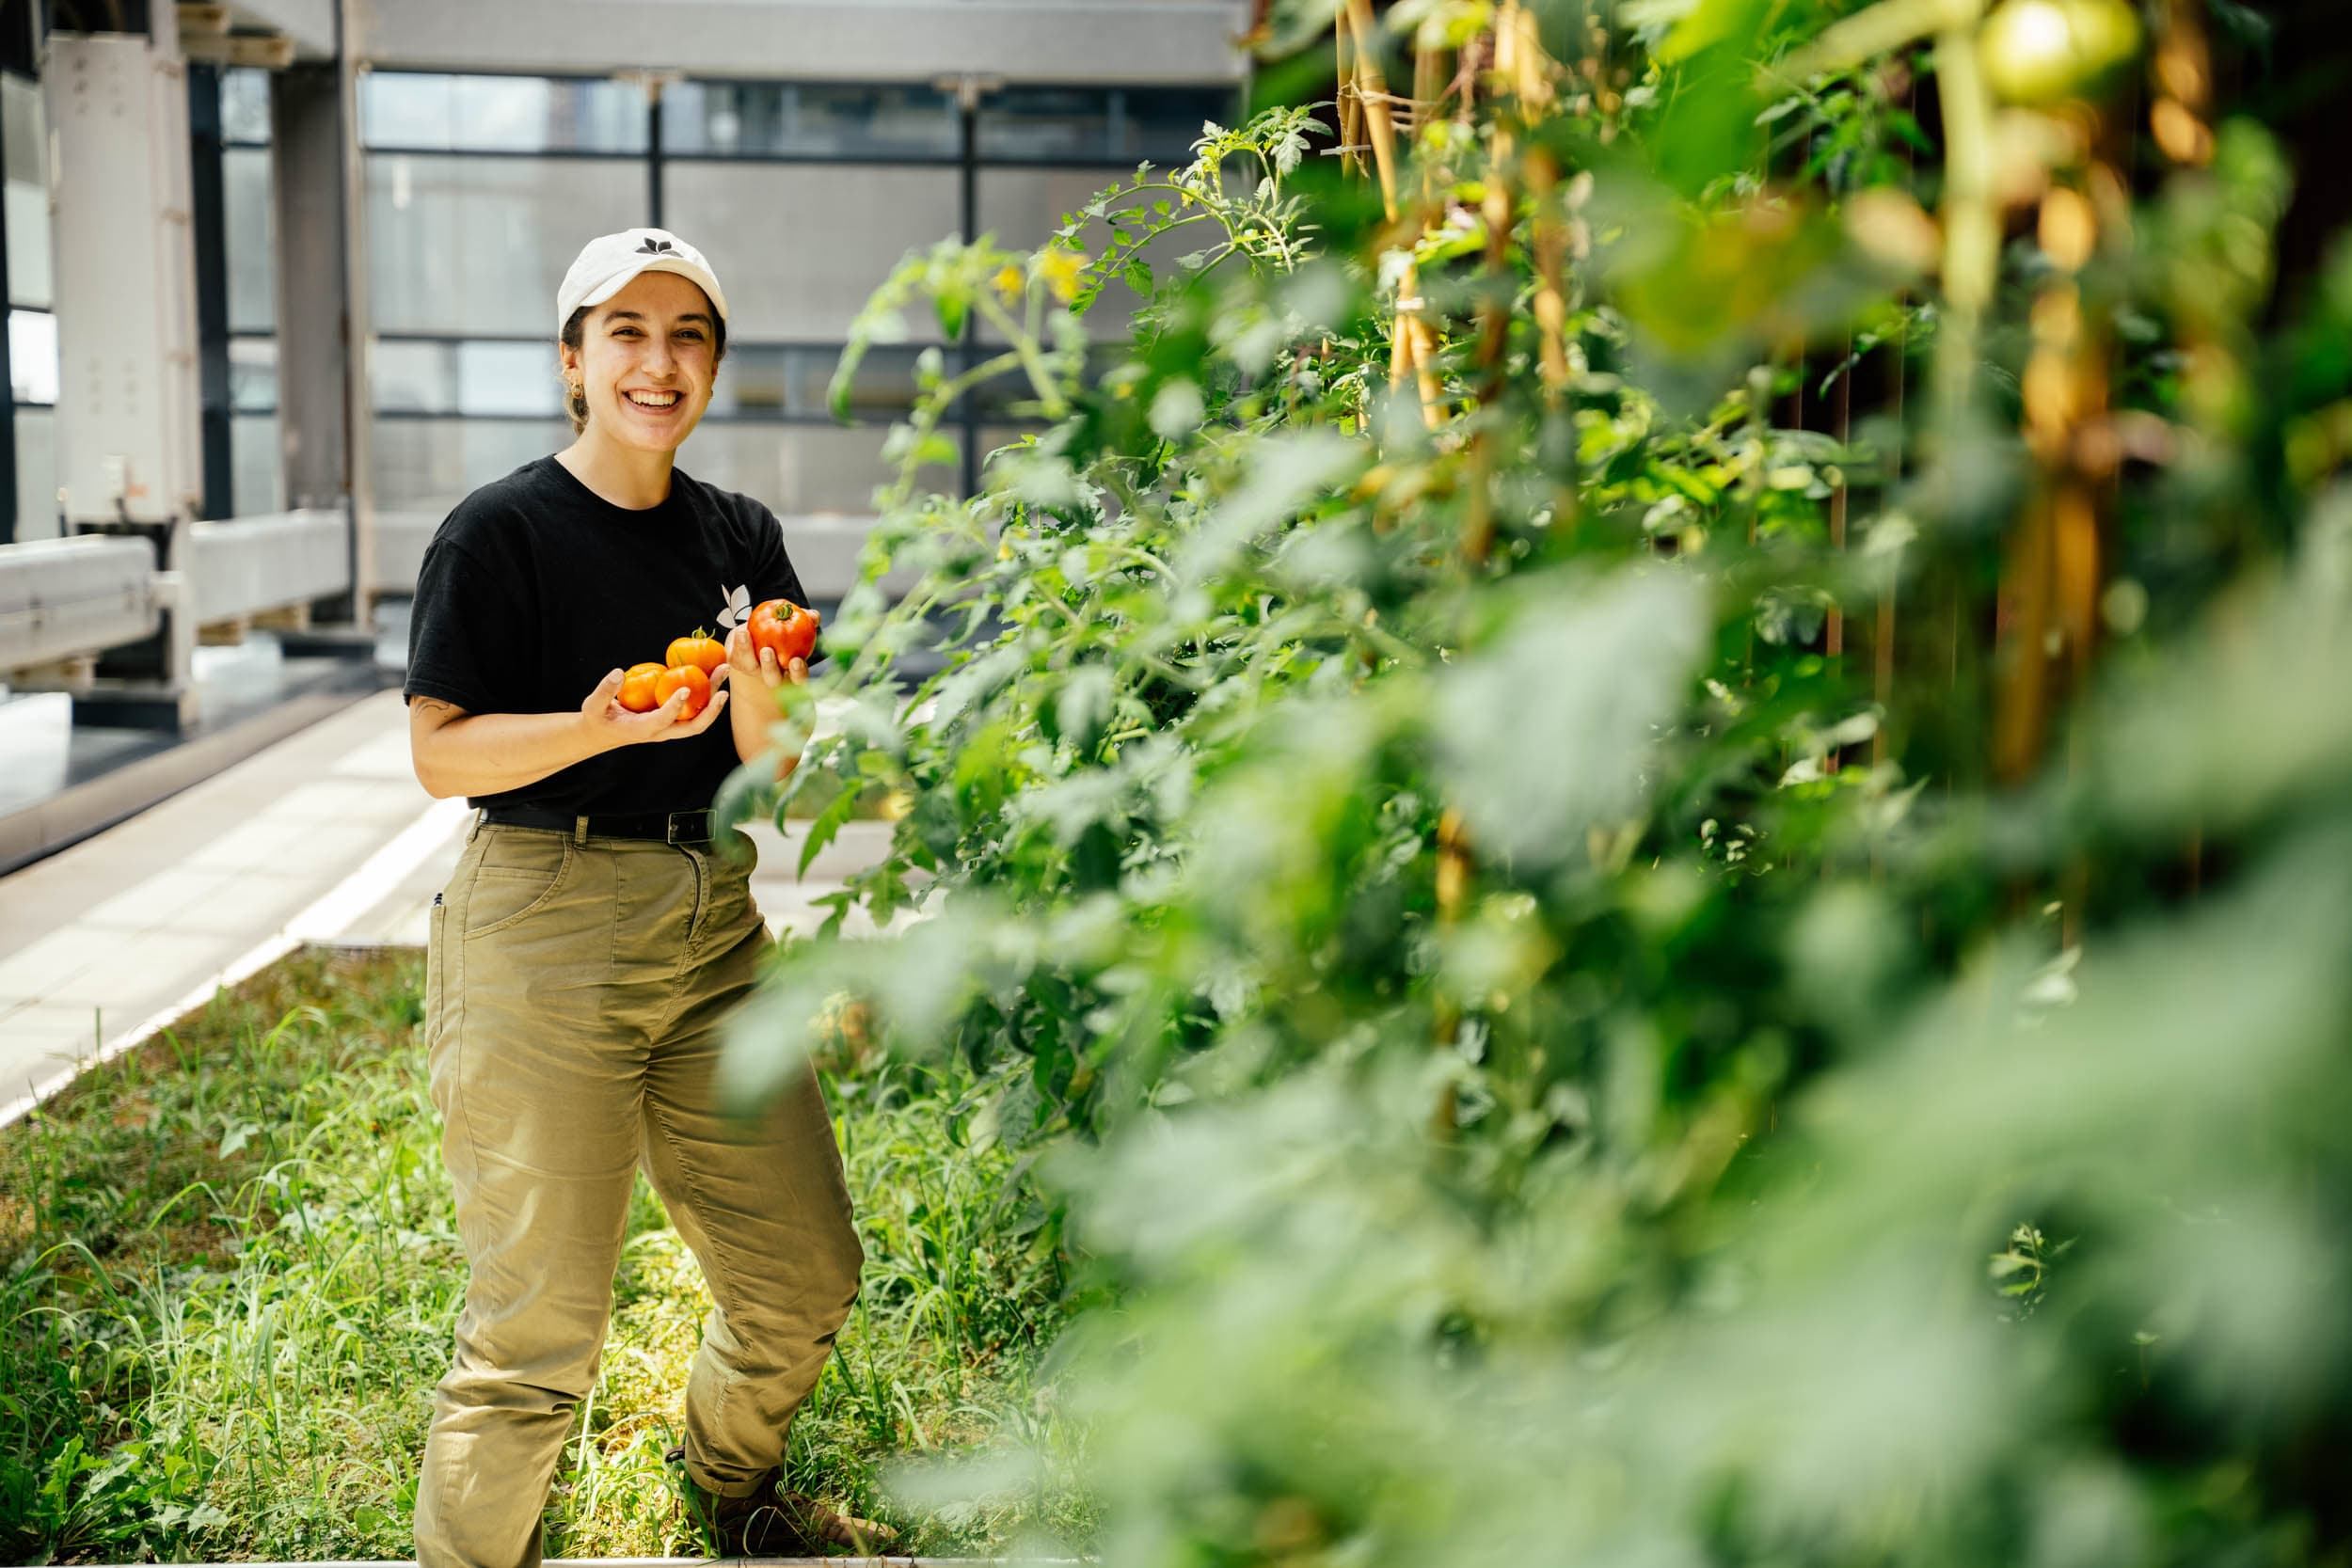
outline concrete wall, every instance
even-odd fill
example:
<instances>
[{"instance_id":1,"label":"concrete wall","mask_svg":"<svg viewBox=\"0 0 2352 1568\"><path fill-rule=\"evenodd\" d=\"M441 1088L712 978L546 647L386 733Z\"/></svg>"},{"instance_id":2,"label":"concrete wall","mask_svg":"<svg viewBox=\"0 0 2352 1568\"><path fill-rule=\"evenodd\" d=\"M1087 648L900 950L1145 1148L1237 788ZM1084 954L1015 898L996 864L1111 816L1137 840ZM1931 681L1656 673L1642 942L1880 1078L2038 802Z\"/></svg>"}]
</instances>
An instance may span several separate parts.
<instances>
[{"instance_id":1,"label":"concrete wall","mask_svg":"<svg viewBox=\"0 0 2352 1568\"><path fill-rule=\"evenodd\" d=\"M1205 82L1240 78L1246 61L1232 41L1248 24L1247 0L353 0L351 52L370 63L456 71L612 73L620 67L747 78L906 82L958 72L993 74L1024 83Z\"/></svg>"}]
</instances>

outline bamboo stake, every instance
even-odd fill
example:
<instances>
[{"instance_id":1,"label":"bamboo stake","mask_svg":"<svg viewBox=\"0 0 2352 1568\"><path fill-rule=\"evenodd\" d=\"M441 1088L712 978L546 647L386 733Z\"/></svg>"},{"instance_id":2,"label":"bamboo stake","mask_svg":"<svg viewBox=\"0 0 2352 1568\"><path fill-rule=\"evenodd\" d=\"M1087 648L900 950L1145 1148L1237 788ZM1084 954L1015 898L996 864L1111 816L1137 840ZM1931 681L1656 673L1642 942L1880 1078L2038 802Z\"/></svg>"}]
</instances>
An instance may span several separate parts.
<instances>
[{"instance_id":1,"label":"bamboo stake","mask_svg":"<svg viewBox=\"0 0 2352 1568\"><path fill-rule=\"evenodd\" d=\"M1394 132L1384 78L1378 65L1373 40L1373 21L1370 0L1347 0L1340 12L1350 34L1355 69L1354 90L1364 118L1389 222L1395 223L1400 216L1395 165Z\"/></svg>"},{"instance_id":2,"label":"bamboo stake","mask_svg":"<svg viewBox=\"0 0 2352 1568\"><path fill-rule=\"evenodd\" d=\"M1977 56L1974 40L1982 0L1955 0L1950 20L1938 33L1934 50L1947 142L1946 189L1943 201L1945 309L1934 367L1935 414L1945 430L1965 430L1973 424L1973 390L1983 317L1992 301L1997 277L2001 232L1994 158L1994 104ZM1949 463L1950 451L1937 453L1938 464Z\"/></svg>"},{"instance_id":3,"label":"bamboo stake","mask_svg":"<svg viewBox=\"0 0 2352 1568\"><path fill-rule=\"evenodd\" d=\"M1407 123L1410 132L1415 135L1438 116L1445 88L1442 62L1442 32L1426 21L1416 32L1413 103Z\"/></svg>"},{"instance_id":4,"label":"bamboo stake","mask_svg":"<svg viewBox=\"0 0 2352 1568\"><path fill-rule=\"evenodd\" d=\"M1361 149L1366 136L1361 101L1357 92L1355 49L1351 25L1346 8L1343 6L1336 15L1334 32L1336 57L1336 95L1343 171L1364 172L1366 166Z\"/></svg>"},{"instance_id":5,"label":"bamboo stake","mask_svg":"<svg viewBox=\"0 0 2352 1568\"><path fill-rule=\"evenodd\" d=\"M1352 34L1357 96L1361 103L1387 216L1392 227L1401 219L1393 103L1376 61L1370 0L1346 0L1344 10ZM1422 308L1415 271L1408 267L1400 278L1392 335L1391 371L1392 390L1400 396L1412 385L1424 425L1435 422L1439 394L1433 370L1434 343L1419 313Z\"/></svg>"}]
</instances>

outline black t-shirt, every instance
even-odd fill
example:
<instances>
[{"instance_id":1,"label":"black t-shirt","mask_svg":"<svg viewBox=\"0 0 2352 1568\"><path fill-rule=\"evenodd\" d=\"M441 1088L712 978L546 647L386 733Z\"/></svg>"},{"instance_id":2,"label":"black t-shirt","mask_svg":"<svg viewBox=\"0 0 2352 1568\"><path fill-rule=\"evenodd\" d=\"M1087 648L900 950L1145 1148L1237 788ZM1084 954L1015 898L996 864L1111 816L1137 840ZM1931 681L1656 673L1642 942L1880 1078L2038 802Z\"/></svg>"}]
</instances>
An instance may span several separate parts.
<instances>
[{"instance_id":1,"label":"black t-shirt","mask_svg":"<svg viewBox=\"0 0 2352 1568\"><path fill-rule=\"evenodd\" d=\"M780 522L762 503L673 472L669 496L655 507L631 511L600 499L552 456L534 461L467 496L438 528L422 560L412 613L405 696L439 698L472 713L574 712L611 669L663 659L669 641L700 627L724 641L721 612L778 597L809 602L786 550ZM726 714L697 737L618 748L513 790L469 800L475 806L526 804L577 814L678 811L706 808L739 760Z\"/></svg>"}]
</instances>

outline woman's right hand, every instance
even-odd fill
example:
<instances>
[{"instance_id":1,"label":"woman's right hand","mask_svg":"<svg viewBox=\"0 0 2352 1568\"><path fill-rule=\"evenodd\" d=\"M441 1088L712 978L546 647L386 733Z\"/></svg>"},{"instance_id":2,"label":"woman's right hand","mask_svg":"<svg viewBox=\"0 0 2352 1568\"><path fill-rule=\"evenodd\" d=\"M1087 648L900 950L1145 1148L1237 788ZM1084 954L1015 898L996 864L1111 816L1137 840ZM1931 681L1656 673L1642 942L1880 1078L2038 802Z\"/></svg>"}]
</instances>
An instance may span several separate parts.
<instances>
[{"instance_id":1,"label":"woman's right hand","mask_svg":"<svg viewBox=\"0 0 2352 1568\"><path fill-rule=\"evenodd\" d=\"M636 712L622 706L617 700L625 673L617 668L609 673L582 703L580 710L586 730L599 751L643 743L688 738L704 733L717 719L729 699L723 680L716 682L708 701L691 720L679 719L690 694L682 688L651 711Z\"/></svg>"}]
</instances>

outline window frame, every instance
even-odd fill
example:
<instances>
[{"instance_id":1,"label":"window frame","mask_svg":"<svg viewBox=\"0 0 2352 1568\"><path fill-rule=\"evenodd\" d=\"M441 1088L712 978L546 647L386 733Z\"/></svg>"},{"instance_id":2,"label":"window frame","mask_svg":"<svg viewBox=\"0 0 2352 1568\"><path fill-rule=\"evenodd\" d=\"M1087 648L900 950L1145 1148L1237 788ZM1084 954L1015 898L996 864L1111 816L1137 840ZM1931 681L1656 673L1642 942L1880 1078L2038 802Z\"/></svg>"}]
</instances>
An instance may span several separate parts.
<instances>
[{"instance_id":1,"label":"window frame","mask_svg":"<svg viewBox=\"0 0 2352 1568\"><path fill-rule=\"evenodd\" d=\"M642 164L645 170L645 224L663 228L666 173L672 164L948 169L958 173L957 232L968 236L979 230L977 185L982 168L1114 174L1132 171L1142 159L1103 150L1030 156L981 150L981 124L992 101L1026 92L1103 93L1106 99L1106 139L1116 135L1128 95L1165 92L1223 97L1228 117L1240 113L1242 85L1236 81L1136 84L998 83L976 96L946 94L946 109L955 125L956 150L950 153L678 148L663 135L662 83L644 82L645 138L643 151L569 148L534 150L431 147L370 140L363 124L355 127L362 167L375 155ZM961 436L963 489L977 488L983 429L1041 428L1036 422L1011 419L986 398L967 398L950 419ZM677 80L697 87L858 89L934 89L936 84L915 81L696 74ZM707 413L707 423L786 428L845 423L825 410L766 408ZM473 413L379 407L373 384L365 390L370 418L397 421L467 420L516 423L544 422L548 415L510 411ZM605 82L627 79L586 72L449 71L388 64L369 67L371 75L486 76L557 82ZM547 342L536 334L377 331L371 325L367 341L454 344L469 342ZM845 345L839 338L730 338L729 351L839 353ZM968 322L961 340L939 346L962 366L976 365L986 351ZM848 426L886 426L905 417L899 408L868 405L850 409Z\"/></svg>"}]
</instances>

